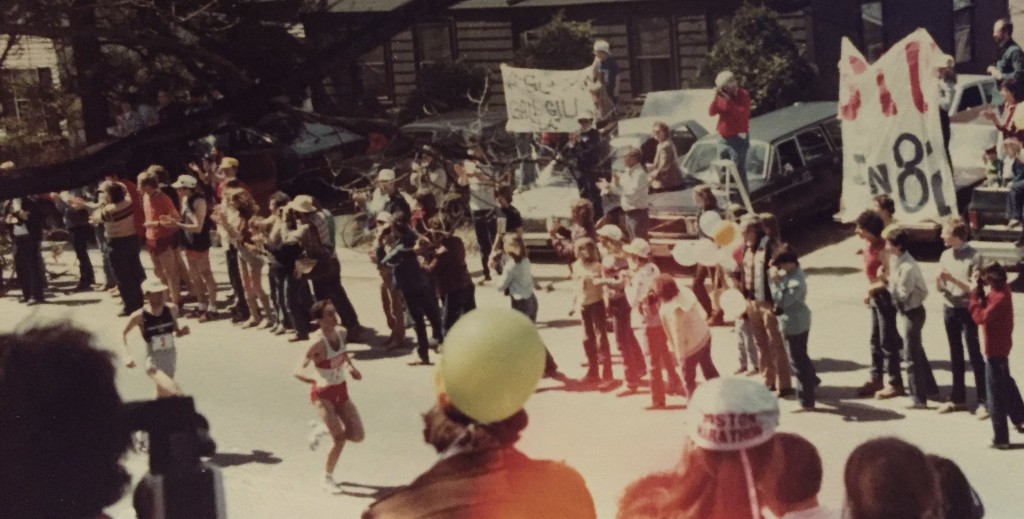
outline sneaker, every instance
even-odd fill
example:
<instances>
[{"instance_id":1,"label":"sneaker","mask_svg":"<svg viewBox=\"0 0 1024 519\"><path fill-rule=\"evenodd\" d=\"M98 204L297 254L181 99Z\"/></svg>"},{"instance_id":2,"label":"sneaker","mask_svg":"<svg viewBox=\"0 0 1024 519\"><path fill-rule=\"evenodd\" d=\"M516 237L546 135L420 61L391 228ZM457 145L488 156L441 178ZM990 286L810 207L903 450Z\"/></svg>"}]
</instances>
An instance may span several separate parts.
<instances>
[{"instance_id":1,"label":"sneaker","mask_svg":"<svg viewBox=\"0 0 1024 519\"><path fill-rule=\"evenodd\" d=\"M937 412L940 414L947 414L962 411L966 411L967 409L965 405L961 403L947 402L938 408Z\"/></svg>"},{"instance_id":2,"label":"sneaker","mask_svg":"<svg viewBox=\"0 0 1024 519\"><path fill-rule=\"evenodd\" d=\"M320 423L313 423L307 439L309 448L312 451L316 450L319 445L321 437L328 436L329 432L324 424Z\"/></svg>"},{"instance_id":3,"label":"sneaker","mask_svg":"<svg viewBox=\"0 0 1024 519\"><path fill-rule=\"evenodd\" d=\"M342 489L340 484L334 481L333 476L327 473L324 478L322 485L325 492L331 495L338 495L342 493Z\"/></svg>"},{"instance_id":4,"label":"sneaker","mask_svg":"<svg viewBox=\"0 0 1024 519\"><path fill-rule=\"evenodd\" d=\"M857 391L857 397L862 398L872 397L878 392L884 388L882 381L877 381L871 380L862 385Z\"/></svg>"},{"instance_id":5,"label":"sneaker","mask_svg":"<svg viewBox=\"0 0 1024 519\"><path fill-rule=\"evenodd\" d=\"M742 375L746 373L747 372L747 368L745 367L740 367L732 374L737 375Z\"/></svg>"},{"instance_id":6,"label":"sneaker","mask_svg":"<svg viewBox=\"0 0 1024 519\"><path fill-rule=\"evenodd\" d=\"M978 420L983 421L990 419L990 415L987 409L982 407L977 410L976 415Z\"/></svg>"},{"instance_id":7,"label":"sneaker","mask_svg":"<svg viewBox=\"0 0 1024 519\"><path fill-rule=\"evenodd\" d=\"M895 397L906 396L907 392L903 386L888 386L882 389L881 389L874 393L875 399L882 400L890 399Z\"/></svg>"}]
</instances>

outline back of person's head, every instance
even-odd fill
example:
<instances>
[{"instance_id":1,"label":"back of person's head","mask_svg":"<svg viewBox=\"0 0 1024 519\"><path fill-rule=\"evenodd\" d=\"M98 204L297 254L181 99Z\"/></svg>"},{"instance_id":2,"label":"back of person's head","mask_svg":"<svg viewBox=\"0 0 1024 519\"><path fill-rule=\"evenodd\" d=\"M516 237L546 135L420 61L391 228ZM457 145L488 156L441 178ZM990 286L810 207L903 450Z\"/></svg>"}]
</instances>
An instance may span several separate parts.
<instances>
[{"instance_id":1,"label":"back of person's head","mask_svg":"<svg viewBox=\"0 0 1024 519\"><path fill-rule=\"evenodd\" d=\"M1007 273L1004 267L998 262L994 262L983 266L981 273L982 279L991 287L997 290L1001 290L1005 288L1007 283Z\"/></svg>"},{"instance_id":2,"label":"back of person's head","mask_svg":"<svg viewBox=\"0 0 1024 519\"><path fill-rule=\"evenodd\" d=\"M844 474L848 519L942 519L942 503L936 474L924 453L915 446L897 438L885 437L868 441L856 448L848 458Z\"/></svg>"},{"instance_id":3,"label":"back of person's head","mask_svg":"<svg viewBox=\"0 0 1024 519\"><path fill-rule=\"evenodd\" d=\"M145 170L151 172L156 175L158 180L160 184L165 184L169 183L170 175L168 171L164 166L158 164L154 164L150 166Z\"/></svg>"},{"instance_id":4,"label":"back of person's head","mask_svg":"<svg viewBox=\"0 0 1024 519\"><path fill-rule=\"evenodd\" d=\"M762 213L759 215L763 231L770 239L777 241L781 241L781 232L779 222L776 216L771 213Z\"/></svg>"},{"instance_id":5,"label":"back of person's head","mask_svg":"<svg viewBox=\"0 0 1024 519\"><path fill-rule=\"evenodd\" d=\"M310 308L310 316L312 321L318 321L325 317L326 310L330 307L332 307L332 302L329 300L319 300L314 303Z\"/></svg>"},{"instance_id":6,"label":"back of person's head","mask_svg":"<svg viewBox=\"0 0 1024 519\"><path fill-rule=\"evenodd\" d=\"M528 252L524 242L518 234L514 233L510 233L505 235L502 241L503 250L507 254L517 263L528 257Z\"/></svg>"},{"instance_id":7,"label":"back of person's head","mask_svg":"<svg viewBox=\"0 0 1024 519\"><path fill-rule=\"evenodd\" d=\"M928 455L928 459L937 474L940 490L942 494L943 508L946 519L981 519L984 515L984 508L979 497L972 487L964 474L956 463L951 460L935 455Z\"/></svg>"},{"instance_id":8,"label":"back of person's head","mask_svg":"<svg viewBox=\"0 0 1024 519\"><path fill-rule=\"evenodd\" d=\"M426 213L435 213L437 210L437 201L433 192L427 190L423 190L416 193L415 200L418 206Z\"/></svg>"},{"instance_id":9,"label":"back of person's head","mask_svg":"<svg viewBox=\"0 0 1024 519\"><path fill-rule=\"evenodd\" d=\"M784 243L775 251L773 256L770 261L770 264L777 267L784 264L791 263L795 264L799 267L799 255L793 246L787 243Z\"/></svg>"},{"instance_id":10,"label":"back of person's head","mask_svg":"<svg viewBox=\"0 0 1024 519\"><path fill-rule=\"evenodd\" d=\"M157 175L154 171L147 169L139 174L137 178L137 182L140 187L151 187L155 188L159 187L159 179Z\"/></svg>"},{"instance_id":11,"label":"back of person's head","mask_svg":"<svg viewBox=\"0 0 1024 519\"><path fill-rule=\"evenodd\" d=\"M885 228L885 224L881 217L873 210L865 210L856 218L856 226L876 237L880 239Z\"/></svg>"},{"instance_id":12,"label":"back of person's head","mask_svg":"<svg viewBox=\"0 0 1024 519\"><path fill-rule=\"evenodd\" d=\"M424 426L424 440L439 452L445 451L455 443L460 441L460 446L469 450L510 447L516 443L529 422L527 413L523 409L503 420L488 424L478 424L447 402L437 404L423 414Z\"/></svg>"},{"instance_id":13,"label":"back of person's head","mask_svg":"<svg viewBox=\"0 0 1024 519\"><path fill-rule=\"evenodd\" d=\"M885 234L885 239L890 243L896 247L902 252L906 252L908 250L910 243L910 236L908 232L901 228L890 228Z\"/></svg>"},{"instance_id":14,"label":"back of person's head","mask_svg":"<svg viewBox=\"0 0 1024 519\"><path fill-rule=\"evenodd\" d=\"M510 204L513 202L514 190L512 186L507 185L503 185L496 190L496 196L504 199Z\"/></svg>"},{"instance_id":15,"label":"back of person's head","mask_svg":"<svg viewBox=\"0 0 1024 519\"><path fill-rule=\"evenodd\" d=\"M669 301L676 297L679 293L679 288L674 278L669 274L661 273L655 280L653 287L653 291L662 301Z\"/></svg>"},{"instance_id":16,"label":"back of person's head","mask_svg":"<svg viewBox=\"0 0 1024 519\"><path fill-rule=\"evenodd\" d=\"M765 500L770 505L777 503L783 506L803 503L817 496L821 488L823 473L822 460L816 447L804 437L790 433L777 433L775 437L776 448L774 458L766 477L762 479L761 490L766 496ZM782 515L779 510L773 510L778 515Z\"/></svg>"},{"instance_id":17,"label":"back of person's head","mask_svg":"<svg viewBox=\"0 0 1024 519\"><path fill-rule=\"evenodd\" d=\"M291 197L283 192L279 191L272 194L269 199L269 205L273 207L280 208L287 206L291 201Z\"/></svg>"},{"instance_id":18,"label":"back of person's head","mask_svg":"<svg viewBox=\"0 0 1024 519\"><path fill-rule=\"evenodd\" d=\"M587 227L592 227L594 224L594 210L592 202L586 199L582 198L574 202L571 208L572 221L577 224Z\"/></svg>"},{"instance_id":19,"label":"back of person's head","mask_svg":"<svg viewBox=\"0 0 1024 519\"><path fill-rule=\"evenodd\" d=\"M967 241L969 237L969 228L966 222L960 216L953 216L945 224L946 228L951 235L962 241Z\"/></svg>"},{"instance_id":20,"label":"back of person's head","mask_svg":"<svg viewBox=\"0 0 1024 519\"><path fill-rule=\"evenodd\" d=\"M600 260L600 256L597 248L596 243L592 238L578 238L574 243L574 253L577 259L583 263L591 263Z\"/></svg>"},{"instance_id":21,"label":"back of person's head","mask_svg":"<svg viewBox=\"0 0 1024 519\"><path fill-rule=\"evenodd\" d=\"M891 215L895 214L895 203L891 196L887 194L878 194L873 199L880 209L886 212Z\"/></svg>"},{"instance_id":22,"label":"back of person's head","mask_svg":"<svg viewBox=\"0 0 1024 519\"><path fill-rule=\"evenodd\" d=\"M130 444L130 436L115 382L115 368L110 354L97 348L90 333L66 323L39 326L19 332L0 334L0 489L0 517L20 518L93 519L122 496L130 479L120 461Z\"/></svg>"},{"instance_id":23,"label":"back of person's head","mask_svg":"<svg viewBox=\"0 0 1024 519\"><path fill-rule=\"evenodd\" d=\"M717 198L714 194L712 188L705 184L695 187L694 193L699 200L703 209L708 210L713 210L718 208L718 202Z\"/></svg>"},{"instance_id":24,"label":"back of person's head","mask_svg":"<svg viewBox=\"0 0 1024 519\"><path fill-rule=\"evenodd\" d=\"M117 203L124 201L126 196L126 190L122 183L106 181L101 186L101 191L105 192L112 203Z\"/></svg>"}]
</instances>

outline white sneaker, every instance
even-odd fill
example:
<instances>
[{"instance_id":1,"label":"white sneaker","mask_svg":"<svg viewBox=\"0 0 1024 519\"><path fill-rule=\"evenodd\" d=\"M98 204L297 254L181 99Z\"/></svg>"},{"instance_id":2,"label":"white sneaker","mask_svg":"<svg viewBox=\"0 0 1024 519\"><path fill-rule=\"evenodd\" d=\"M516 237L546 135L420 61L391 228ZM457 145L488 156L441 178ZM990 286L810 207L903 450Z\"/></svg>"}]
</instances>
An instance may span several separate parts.
<instances>
[{"instance_id":1,"label":"white sneaker","mask_svg":"<svg viewBox=\"0 0 1024 519\"><path fill-rule=\"evenodd\" d=\"M322 485L325 492L331 495L338 495L343 492L342 488L340 484L334 481L333 476L329 474L326 474L323 481Z\"/></svg>"}]
</instances>

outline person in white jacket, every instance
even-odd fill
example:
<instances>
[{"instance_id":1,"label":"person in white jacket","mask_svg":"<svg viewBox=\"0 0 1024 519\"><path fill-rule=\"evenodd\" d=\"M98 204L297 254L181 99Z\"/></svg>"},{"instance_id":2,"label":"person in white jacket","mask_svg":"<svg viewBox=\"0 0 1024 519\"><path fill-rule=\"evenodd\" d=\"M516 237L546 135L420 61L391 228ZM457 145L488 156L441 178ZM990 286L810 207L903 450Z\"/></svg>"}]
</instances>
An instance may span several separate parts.
<instances>
[{"instance_id":1,"label":"person in white jacket","mask_svg":"<svg viewBox=\"0 0 1024 519\"><path fill-rule=\"evenodd\" d=\"M696 297L689 288L680 288L670 274L660 274L654 284L654 290L660 302L659 315L670 346L676 355L682 367L685 395L689 400L696 388L696 370L699 365L706 381L719 377L719 373L713 363L711 355L711 333L703 310L697 303Z\"/></svg>"}]
</instances>

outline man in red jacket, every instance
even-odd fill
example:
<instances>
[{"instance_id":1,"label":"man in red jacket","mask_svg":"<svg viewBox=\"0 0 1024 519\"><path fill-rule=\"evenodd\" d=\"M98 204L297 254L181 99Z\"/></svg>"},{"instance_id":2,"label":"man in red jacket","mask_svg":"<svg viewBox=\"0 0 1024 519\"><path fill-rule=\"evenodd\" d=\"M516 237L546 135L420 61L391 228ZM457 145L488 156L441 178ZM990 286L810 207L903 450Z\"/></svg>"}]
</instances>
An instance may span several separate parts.
<instances>
[{"instance_id":1,"label":"man in red jacket","mask_svg":"<svg viewBox=\"0 0 1024 519\"><path fill-rule=\"evenodd\" d=\"M748 92L744 89L739 87L734 74L730 71L722 71L716 78L715 96L709 108L709 116L719 116L717 128L721 141L736 165L740 179L745 189L749 188L746 173L746 158L749 147L749 127L751 107L751 100Z\"/></svg>"},{"instance_id":2,"label":"man in red jacket","mask_svg":"<svg viewBox=\"0 0 1024 519\"><path fill-rule=\"evenodd\" d=\"M1012 421L1019 432L1024 432L1024 401L1009 369L1008 356L1012 347L1013 317L1012 298L1004 268L998 262L985 267L970 296L969 310L975 322L982 327L984 339L984 355L986 359L986 381L989 401L988 405L994 432L993 447L1000 450L1009 448L1007 417ZM961 288L966 287L966 283L960 282ZM986 284L989 288L988 293L984 292Z\"/></svg>"}]
</instances>

